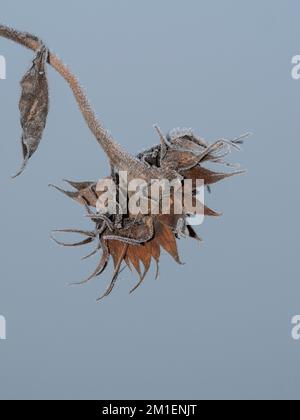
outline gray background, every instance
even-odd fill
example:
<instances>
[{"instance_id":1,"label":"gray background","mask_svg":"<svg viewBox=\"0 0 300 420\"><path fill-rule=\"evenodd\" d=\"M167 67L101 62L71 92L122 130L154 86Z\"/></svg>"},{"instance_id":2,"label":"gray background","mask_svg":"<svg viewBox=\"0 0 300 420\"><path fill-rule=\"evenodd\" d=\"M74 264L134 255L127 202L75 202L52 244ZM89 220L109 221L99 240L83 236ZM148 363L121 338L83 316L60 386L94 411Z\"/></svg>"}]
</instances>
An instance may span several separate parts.
<instances>
[{"instance_id":1,"label":"gray background","mask_svg":"<svg viewBox=\"0 0 300 420\"><path fill-rule=\"evenodd\" d=\"M162 259L160 280L155 281L152 272L143 285L132 297L127 293L137 280L125 270L112 296L98 305L94 302L111 277L109 272L84 288L67 288L66 282L79 280L92 270L97 261L79 262L84 250L63 250L49 240L50 229L58 227L89 227L82 208L46 187L49 182L60 183L62 178L85 180L98 178L108 173L108 162L82 120L68 87L53 70L49 70L51 89L51 110L42 145L23 176L13 182L9 177L20 165L19 82L32 57L31 53L6 40L0 39L0 53L7 58L7 81L1 81L1 155L0 159L1 215L0 313L7 317L8 339L0 342L0 399L66 398L77 399L181 399L298 398L300 394L300 342L291 340L291 317L300 312L299 241L299 111L300 83L291 79L291 57L300 53L299 19L300 5L299 1L214 1L134 0L23 2L1 1L1 22L38 34L67 62L83 83L98 114L116 138L133 153L157 141L151 125L158 122L165 131L177 126L190 126L210 141L222 136L233 137L250 129L254 134L241 153L233 155L250 173L216 186L207 201L213 208L225 212L222 218L206 220L199 232L205 240L201 246L191 241L181 241L180 247L185 266L176 266L166 254Z\"/></svg>"}]
</instances>

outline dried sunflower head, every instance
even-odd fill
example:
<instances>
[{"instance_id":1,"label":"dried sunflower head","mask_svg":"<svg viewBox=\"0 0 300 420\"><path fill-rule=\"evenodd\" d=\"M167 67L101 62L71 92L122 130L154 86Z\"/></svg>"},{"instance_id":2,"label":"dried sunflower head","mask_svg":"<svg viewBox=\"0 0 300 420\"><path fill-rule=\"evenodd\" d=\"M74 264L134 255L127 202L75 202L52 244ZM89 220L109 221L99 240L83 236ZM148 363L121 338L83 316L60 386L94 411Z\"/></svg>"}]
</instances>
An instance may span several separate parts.
<instances>
[{"instance_id":1,"label":"dried sunflower head","mask_svg":"<svg viewBox=\"0 0 300 420\"><path fill-rule=\"evenodd\" d=\"M182 236L201 241L194 228L188 221L192 213L189 208L182 206L182 213L177 213L171 204L169 213L165 214L161 211L157 214L133 215L129 213L123 214L99 213L99 207L97 203L101 202L102 189L98 188L96 182L79 182L66 181L74 187L75 191L67 191L54 187L85 207L91 220L95 225L95 229L90 232L74 230L63 230L59 232L70 232L83 234L87 238L79 243L71 244L63 243L54 238L57 243L66 246L79 246L95 241L96 249L85 258L90 257L98 252L102 253L99 263L94 273L82 282L73 284L83 284L100 275L108 265L109 260L112 259L114 267L113 277L106 292L99 299L109 295L112 291L122 267L123 263L138 273L139 281L132 291L140 286L149 270L152 262L156 264L158 277L161 249L167 251L176 262L181 264L176 241ZM242 171L228 173L212 171L203 165L209 162L225 163L223 159L230 149L240 144L242 138L231 141L221 140L209 145L189 132L176 131L176 137L173 132L168 137L167 144L165 149L159 144L139 154L137 158L152 167L159 168L167 164L172 170L177 171L180 182L191 180L192 189L184 190L184 194L190 194L192 203L197 199L197 180L202 180L207 187L231 176L242 173ZM219 216L219 214L203 204L199 209L203 216ZM115 172L110 179L116 179Z\"/></svg>"}]
</instances>

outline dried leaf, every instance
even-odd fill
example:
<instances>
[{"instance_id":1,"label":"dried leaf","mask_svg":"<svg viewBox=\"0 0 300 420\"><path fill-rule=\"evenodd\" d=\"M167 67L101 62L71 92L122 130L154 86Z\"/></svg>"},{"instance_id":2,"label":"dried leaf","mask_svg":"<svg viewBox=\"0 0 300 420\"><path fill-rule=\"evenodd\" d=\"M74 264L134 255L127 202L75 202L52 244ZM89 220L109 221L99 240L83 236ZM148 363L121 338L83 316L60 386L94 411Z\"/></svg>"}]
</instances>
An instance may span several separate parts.
<instances>
[{"instance_id":1,"label":"dried leaf","mask_svg":"<svg viewBox=\"0 0 300 420\"><path fill-rule=\"evenodd\" d=\"M98 302L102 300L104 298L110 295L116 283L120 271L121 265L126 254L128 247L128 245L126 244L124 245L123 243L123 249L116 266L115 268L111 282L105 293L98 298L97 300Z\"/></svg>"},{"instance_id":2,"label":"dried leaf","mask_svg":"<svg viewBox=\"0 0 300 420\"><path fill-rule=\"evenodd\" d=\"M48 113L49 103L48 84L46 72L46 64L48 57L48 49L43 45L38 51L31 67L26 73L21 81L21 85L22 91L19 106L21 117L21 125L23 130L21 142L22 141L23 156L24 160L21 168L13 178L19 176L24 170L28 161L37 149L41 139L46 123Z\"/></svg>"},{"instance_id":3,"label":"dried leaf","mask_svg":"<svg viewBox=\"0 0 300 420\"><path fill-rule=\"evenodd\" d=\"M187 229L189 237L196 240L200 242L202 242L202 240L198 235L194 229L193 229L191 225L187 225Z\"/></svg>"},{"instance_id":4,"label":"dried leaf","mask_svg":"<svg viewBox=\"0 0 300 420\"><path fill-rule=\"evenodd\" d=\"M140 267L139 260L136 255L136 250L137 246L133 245L130 245L127 250L127 258L128 260L135 269L139 275L140 278L142 278L141 268Z\"/></svg>"},{"instance_id":5,"label":"dried leaf","mask_svg":"<svg viewBox=\"0 0 300 420\"><path fill-rule=\"evenodd\" d=\"M91 181L83 182L77 182L65 179L63 181L69 184L73 187L79 191L83 189L87 188L93 185L96 186L96 183Z\"/></svg>"},{"instance_id":6,"label":"dried leaf","mask_svg":"<svg viewBox=\"0 0 300 420\"><path fill-rule=\"evenodd\" d=\"M151 263L151 246L149 241L148 243L146 243L136 247L136 252L137 256L142 263L145 269L145 273L144 276L146 275L149 270Z\"/></svg>"},{"instance_id":7,"label":"dried leaf","mask_svg":"<svg viewBox=\"0 0 300 420\"><path fill-rule=\"evenodd\" d=\"M191 151L172 149L170 149L166 154L166 155L163 161L163 167L173 168L179 171L184 169L188 167L191 167L197 165L199 161L199 157Z\"/></svg>"},{"instance_id":8,"label":"dried leaf","mask_svg":"<svg viewBox=\"0 0 300 420\"><path fill-rule=\"evenodd\" d=\"M80 282L72 283L69 284L72 285L82 285L87 283L93 279L94 278L98 276L104 271L106 267L110 256L107 249L105 247L100 261L96 268L90 276L84 280Z\"/></svg>"},{"instance_id":9,"label":"dried leaf","mask_svg":"<svg viewBox=\"0 0 300 420\"><path fill-rule=\"evenodd\" d=\"M96 192L94 186L94 182L92 185L79 189L79 185L84 185L88 183L74 183L70 181L65 181L75 187L77 191L69 191L63 190L63 189L52 184L49 184L50 187L54 188L68 197L71 198L76 201L80 204L83 205L87 205L92 207L96 207L98 196ZM75 184L77 184L76 188Z\"/></svg>"},{"instance_id":10,"label":"dried leaf","mask_svg":"<svg viewBox=\"0 0 300 420\"><path fill-rule=\"evenodd\" d=\"M151 246L151 253L152 257L157 261L155 262L159 262L160 256L160 247L158 243L157 242L156 238L154 236L154 239L150 242Z\"/></svg>"},{"instance_id":11,"label":"dried leaf","mask_svg":"<svg viewBox=\"0 0 300 420\"><path fill-rule=\"evenodd\" d=\"M114 264L115 269L123 252L124 248L124 243L114 240L110 240L112 241L108 241L108 247L109 251L112 256L114 263Z\"/></svg>"},{"instance_id":12,"label":"dried leaf","mask_svg":"<svg viewBox=\"0 0 300 420\"><path fill-rule=\"evenodd\" d=\"M159 223L158 222L155 226L156 237L161 246L173 257L175 261L181 264L181 263L178 252L177 246L176 239L171 229L165 225L163 225Z\"/></svg>"},{"instance_id":13,"label":"dried leaf","mask_svg":"<svg viewBox=\"0 0 300 420\"><path fill-rule=\"evenodd\" d=\"M209 185L214 184L222 180L233 176L238 175L243 173L243 171L239 171L228 173L217 173L210 170L204 167L200 166L196 166L196 167L184 172L184 177L187 179L191 179L195 182L198 178L198 180L203 180L203 181L205 185ZM196 187L196 183L194 183L193 186Z\"/></svg>"}]
</instances>

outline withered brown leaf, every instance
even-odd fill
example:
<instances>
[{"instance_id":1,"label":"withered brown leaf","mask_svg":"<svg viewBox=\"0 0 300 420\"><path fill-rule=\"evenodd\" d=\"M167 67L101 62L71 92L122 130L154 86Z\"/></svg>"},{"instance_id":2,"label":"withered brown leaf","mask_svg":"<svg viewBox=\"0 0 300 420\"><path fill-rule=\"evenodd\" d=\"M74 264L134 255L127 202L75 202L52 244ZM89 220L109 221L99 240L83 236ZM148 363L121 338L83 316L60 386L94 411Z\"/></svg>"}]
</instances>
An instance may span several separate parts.
<instances>
[{"instance_id":1,"label":"withered brown leaf","mask_svg":"<svg viewBox=\"0 0 300 420\"><path fill-rule=\"evenodd\" d=\"M19 176L24 170L28 161L38 148L46 123L49 106L49 101L48 84L46 72L46 64L48 56L48 49L43 45L37 52L31 67L26 73L20 82L22 90L19 104L19 108L21 116L21 125L23 130L21 139L23 155L23 162L21 168L13 178Z\"/></svg>"}]
</instances>

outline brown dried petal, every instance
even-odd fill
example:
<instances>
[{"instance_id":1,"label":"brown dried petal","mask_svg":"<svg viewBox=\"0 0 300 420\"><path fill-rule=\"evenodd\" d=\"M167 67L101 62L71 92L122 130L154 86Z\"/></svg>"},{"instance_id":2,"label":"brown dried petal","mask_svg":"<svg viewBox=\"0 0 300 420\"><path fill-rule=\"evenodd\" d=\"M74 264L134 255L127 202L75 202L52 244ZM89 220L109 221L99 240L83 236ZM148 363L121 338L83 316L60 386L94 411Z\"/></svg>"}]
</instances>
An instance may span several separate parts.
<instances>
[{"instance_id":1,"label":"brown dried petal","mask_svg":"<svg viewBox=\"0 0 300 420\"><path fill-rule=\"evenodd\" d=\"M21 125L23 130L21 142L22 141L23 156L24 160L21 168L17 174L13 177L19 176L25 168L28 161L37 149L41 139L46 123L48 113L49 103L48 84L46 72L46 64L48 57L48 49L43 45L38 51L31 67L26 73L21 81L21 85L22 91L19 106L21 117Z\"/></svg>"},{"instance_id":2,"label":"brown dried petal","mask_svg":"<svg viewBox=\"0 0 300 420\"><path fill-rule=\"evenodd\" d=\"M85 185L90 184L87 182L77 183L70 181L65 181L67 182L73 186L78 191L69 191L63 190L63 189L52 184L49 184L49 186L54 188L60 192L76 201L82 205L87 205L92 207L96 207L97 200L100 193L97 194L94 187L97 184L93 183L92 182L90 186L83 187L83 189L80 189L79 185Z\"/></svg>"},{"instance_id":3,"label":"brown dried petal","mask_svg":"<svg viewBox=\"0 0 300 420\"><path fill-rule=\"evenodd\" d=\"M177 246L176 239L171 229L165 225L159 224L161 223L156 223L155 228L156 235L155 237L159 244L173 257L175 261L181 264L181 263L178 252Z\"/></svg>"},{"instance_id":4,"label":"brown dried petal","mask_svg":"<svg viewBox=\"0 0 300 420\"><path fill-rule=\"evenodd\" d=\"M195 182L193 182L194 189L196 186L196 180L203 180L205 185L211 185L216 183L224 179L238 175L243 173L243 171L239 171L228 173L224 173L214 172L202 166L197 166L189 170L183 172L184 177L187 179L191 179Z\"/></svg>"},{"instance_id":5,"label":"brown dried petal","mask_svg":"<svg viewBox=\"0 0 300 420\"><path fill-rule=\"evenodd\" d=\"M139 259L138 259L135 251L137 246L131 245L130 245L127 250L127 256L126 261L127 261L132 264L132 265L135 269L139 275L140 278L142 278L142 274L140 266Z\"/></svg>"}]
</instances>

